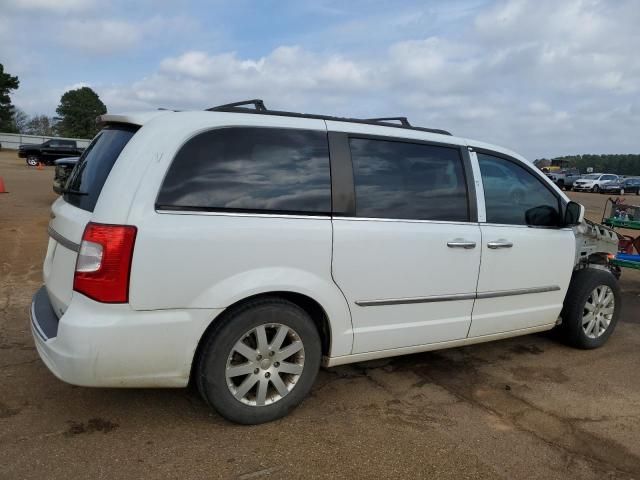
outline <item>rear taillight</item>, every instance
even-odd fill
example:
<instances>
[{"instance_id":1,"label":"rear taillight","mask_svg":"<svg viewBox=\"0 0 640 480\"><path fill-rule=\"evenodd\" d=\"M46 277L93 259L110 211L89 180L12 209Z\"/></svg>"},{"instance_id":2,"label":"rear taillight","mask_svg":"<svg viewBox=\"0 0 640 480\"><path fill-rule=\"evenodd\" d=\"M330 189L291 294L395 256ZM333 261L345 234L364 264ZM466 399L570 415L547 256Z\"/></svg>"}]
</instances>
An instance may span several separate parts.
<instances>
[{"instance_id":1,"label":"rear taillight","mask_svg":"<svg viewBox=\"0 0 640 480\"><path fill-rule=\"evenodd\" d=\"M133 226L114 225L89 223L85 229L77 259L74 280L74 290L79 292L97 301L107 303L128 303L129 281L133 251L137 229Z\"/></svg>"}]
</instances>

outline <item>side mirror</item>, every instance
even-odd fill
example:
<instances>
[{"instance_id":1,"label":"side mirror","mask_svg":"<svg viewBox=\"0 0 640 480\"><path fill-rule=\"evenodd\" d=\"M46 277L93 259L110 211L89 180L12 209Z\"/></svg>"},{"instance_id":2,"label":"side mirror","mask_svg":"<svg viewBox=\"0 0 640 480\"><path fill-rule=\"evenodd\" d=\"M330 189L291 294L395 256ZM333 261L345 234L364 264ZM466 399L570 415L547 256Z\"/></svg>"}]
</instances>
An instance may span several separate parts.
<instances>
[{"instance_id":1,"label":"side mirror","mask_svg":"<svg viewBox=\"0 0 640 480\"><path fill-rule=\"evenodd\" d=\"M525 221L528 226L539 227L556 227L559 225L560 221L558 209L547 205L541 205L527 210L525 213Z\"/></svg>"},{"instance_id":2,"label":"side mirror","mask_svg":"<svg viewBox=\"0 0 640 480\"><path fill-rule=\"evenodd\" d=\"M583 222L585 210L584 206L573 201L570 201L567 205L565 211L564 220L563 224L567 227L574 226L578 225Z\"/></svg>"}]
</instances>

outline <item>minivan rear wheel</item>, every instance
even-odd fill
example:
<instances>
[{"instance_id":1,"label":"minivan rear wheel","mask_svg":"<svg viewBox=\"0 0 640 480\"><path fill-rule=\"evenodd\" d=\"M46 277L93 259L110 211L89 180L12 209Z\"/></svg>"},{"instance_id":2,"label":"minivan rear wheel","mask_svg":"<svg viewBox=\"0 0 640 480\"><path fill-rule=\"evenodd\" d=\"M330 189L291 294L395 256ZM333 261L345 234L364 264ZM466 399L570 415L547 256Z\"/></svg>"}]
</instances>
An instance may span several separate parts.
<instances>
[{"instance_id":1,"label":"minivan rear wheel","mask_svg":"<svg viewBox=\"0 0 640 480\"><path fill-rule=\"evenodd\" d=\"M315 325L309 315L297 305L276 296L252 300L228 311L208 335L201 351L196 371L198 388L205 401L227 420L243 424L258 424L284 417L305 398L312 386L320 366L321 354L321 341Z\"/></svg>"}]
</instances>

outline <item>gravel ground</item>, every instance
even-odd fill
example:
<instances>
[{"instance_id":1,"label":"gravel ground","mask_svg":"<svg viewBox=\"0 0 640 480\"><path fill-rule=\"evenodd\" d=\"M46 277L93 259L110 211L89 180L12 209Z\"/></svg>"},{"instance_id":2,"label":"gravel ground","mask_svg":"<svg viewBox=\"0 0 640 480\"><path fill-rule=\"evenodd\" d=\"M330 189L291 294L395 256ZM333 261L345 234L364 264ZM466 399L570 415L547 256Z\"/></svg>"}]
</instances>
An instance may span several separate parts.
<instances>
[{"instance_id":1,"label":"gravel ground","mask_svg":"<svg viewBox=\"0 0 640 480\"><path fill-rule=\"evenodd\" d=\"M12 152L0 152L0 172L10 193L0 195L0 478L239 478L370 478L393 477L564 479L640 478L640 274L626 271L621 281L625 305L621 322L607 346L595 351L579 351L561 345L550 335L534 335L480 345L322 370L310 397L291 416L270 424L246 428L228 423L209 410L192 390L93 389L70 386L56 379L38 358L29 329L28 310L31 296L41 283L41 266L46 246L50 203L56 198L51 189L53 168L38 170L26 167ZM587 207L591 218L599 221L606 196L591 194L571 194Z\"/></svg>"}]
</instances>

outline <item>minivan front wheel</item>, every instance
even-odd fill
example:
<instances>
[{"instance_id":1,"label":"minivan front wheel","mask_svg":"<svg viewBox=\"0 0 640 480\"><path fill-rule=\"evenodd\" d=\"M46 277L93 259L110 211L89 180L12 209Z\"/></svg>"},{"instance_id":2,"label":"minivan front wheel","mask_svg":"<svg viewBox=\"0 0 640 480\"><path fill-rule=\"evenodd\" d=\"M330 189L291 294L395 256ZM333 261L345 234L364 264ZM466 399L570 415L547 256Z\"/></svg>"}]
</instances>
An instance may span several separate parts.
<instances>
[{"instance_id":1,"label":"minivan front wheel","mask_svg":"<svg viewBox=\"0 0 640 480\"><path fill-rule=\"evenodd\" d=\"M562 313L562 322L559 328L567 343L578 348L587 349L597 348L605 344L615 328L620 314L621 297L619 285L614 275L607 271L593 268L587 268L575 272L566 296Z\"/></svg>"},{"instance_id":2,"label":"minivan front wheel","mask_svg":"<svg viewBox=\"0 0 640 480\"><path fill-rule=\"evenodd\" d=\"M226 313L218 325L213 328L203 346L196 372L198 389L206 402L228 420L243 424L256 424L271 421L286 415L305 398L312 386L320 366L321 354L321 341L315 325L309 315L300 307L286 300L275 297L252 300Z\"/></svg>"}]
</instances>

